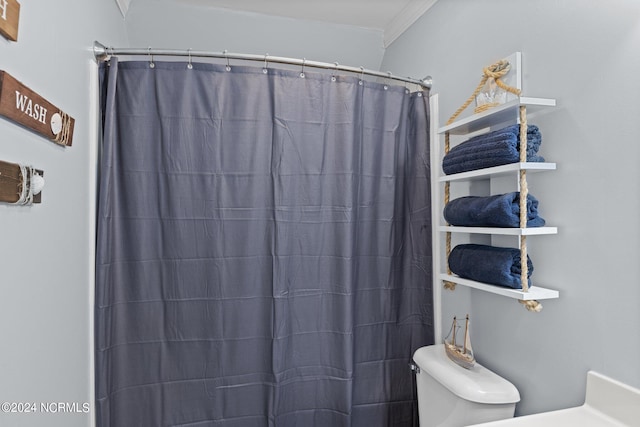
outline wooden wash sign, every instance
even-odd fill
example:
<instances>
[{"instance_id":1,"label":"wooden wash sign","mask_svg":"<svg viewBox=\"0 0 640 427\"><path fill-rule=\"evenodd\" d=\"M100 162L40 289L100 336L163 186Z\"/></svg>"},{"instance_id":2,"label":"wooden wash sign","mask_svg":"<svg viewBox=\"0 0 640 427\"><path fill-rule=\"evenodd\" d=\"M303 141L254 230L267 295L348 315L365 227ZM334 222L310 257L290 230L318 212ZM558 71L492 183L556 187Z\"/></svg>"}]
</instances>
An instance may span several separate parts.
<instances>
[{"instance_id":1,"label":"wooden wash sign","mask_svg":"<svg viewBox=\"0 0 640 427\"><path fill-rule=\"evenodd\" d=\"M12 120L24 126L62 146L71 146L72 142L75 120L71 117L4 71L0 70L0 115Z\"/></svg>"},{"instance_id":2,"label":"wooden wash sign","mask_svg":"<svg viewBox=\"0 0 640 427\"><path fill-rule=\"evenodd\" d=\"M0 33L6 38L12 41L17 41L18 35L18 29L20 9L20 4L15 0L0 0Z\"/></svg>"}]
</instances>

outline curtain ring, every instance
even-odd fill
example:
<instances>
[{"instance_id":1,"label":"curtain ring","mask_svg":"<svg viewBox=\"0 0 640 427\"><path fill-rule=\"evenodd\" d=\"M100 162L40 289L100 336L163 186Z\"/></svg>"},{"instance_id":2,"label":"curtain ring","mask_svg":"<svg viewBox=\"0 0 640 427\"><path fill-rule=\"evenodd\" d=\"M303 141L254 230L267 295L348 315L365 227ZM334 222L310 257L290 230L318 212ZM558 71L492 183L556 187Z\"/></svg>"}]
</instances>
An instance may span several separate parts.
<instances>
[{"instance_id":1,"label":"curtain ring","mask_svg":"<svg viewBox=\"0 0 640 427\"><path fill-rule=\"evenodd\" d=\"M303 58L302 63L302 69L300 75L301 78L305 78L305 74L304 70L305 66L306 58Z\"/></svg>"},{"instance_id":2,"label":"curtain ring","mask_svg":"<svg viewBox=\"0 0 640 427\"><path fill-rule=\"evenodd\" d=\"M264 62L264 64L263 73L266 74L268 73L268 63L267 59L269 55L267 52L265 55Z\"/></svg>"},{"instance_id":3,"label":"curtain ring","mask_svg":"<svg viewBox=\"0 0 640 427\"><path fill-rule=\"evenodd\" d=\"M363 85L364 81L364 67L362 66L360 66L361 74L359 82L359 85Z\"/></svg>"},{"instance_id":4,"label":"curtain ring","mask_svg":"<svg viewBox=\"0 0 640 427\"><path fill-rule=\"evenodd\" d=\"M223 51L223 55L225 56L227 64L225 69L227 70L225 71L231 71L231 68L228 56L228 51L226 49Z\"/></svg>"},{"instance_id":5,"label":"curtain ring","mask_svg":"<svg viewBox=\"0 0 640 427\"><path fill-rule=\"evenodd\" d=\"M388 79L383 86L384 90L388 90L389 84L389 80L391 80L392 73L390 72L392 71L388 71L387 73L388 77L387 79Z\"/></svg>"},{"instance_id":6,"label":"curtain ring","mask_svg":"<svg viewBox=\"0 0 640 427\"><path fill-rule=\"evenodd\" d=\"M335 71L333 76L332 74L331 80L332 82L336 82L337 78L336 75L338 71L338 67L339 63L338 62L334 62L335 67Z\"/></svg>"},{"instance_id":7,"label":"curtain ring","mask_svg":"<svg viewBox=\"0 0 640 427\"><path fill-rule=\"evenodd\" d=\"M188 62L187 67L189 70L193 69L191 53L192 48L189 48L188 51Z\"/></svg>"},{"instance_id":8,"label":"curtain ring","mask_svg":"<svg viewBox=\"0 0 640 427\"><path fill-rule=\"evenodd\" d=\"M111 59L114 55L114 49L112 46L106 48L106 51L108 58L106 62L107 66L111 67ZM108 52L110 51L111 53Z\"/></svg>"},{"instance_id":9,"label":"curtain ring","mask_svg":"<svg viewBox=\"0 0 640 427\"><path fill-rule=\"evenodd\" d=\"M155 68L155 64L153 60L153 55L151 53L151 47L148 47L148 53L150 64L149 62L149 67L151 68Z\"/></svg>"}]
</instances>

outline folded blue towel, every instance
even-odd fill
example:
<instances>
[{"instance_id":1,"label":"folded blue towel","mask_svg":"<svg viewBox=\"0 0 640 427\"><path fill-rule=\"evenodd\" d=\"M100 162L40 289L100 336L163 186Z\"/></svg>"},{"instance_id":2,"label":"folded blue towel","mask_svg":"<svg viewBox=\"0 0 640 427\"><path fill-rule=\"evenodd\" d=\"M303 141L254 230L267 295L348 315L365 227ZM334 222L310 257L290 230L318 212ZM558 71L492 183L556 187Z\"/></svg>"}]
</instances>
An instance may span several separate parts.
<instances>
[{"instance_id":1,"label":"folded blue towel","mask_svg":"<svg viewBox=\"0 0 640 427\"><path fill-rule=\"evenodd\" d=\"M450 201L444 208L444 217L449 224L456 226L483 227L520 227L520 218L519 191L505 194L486 197L467 196ZM545 225L545 220L538 215L538 200L530 194L527 197L527 227L540 227Z\"/></svg>"},{"instance_id":2,"label":"folded blue towel","mask_svg":"<svg viewBox=\"0 0 640 427\"><path fill-rule=\"evenodd\" d=\"M519 125L513 125L499 130L474 137L452 148L443 159L443 169L446 175L513 163L520 161L519 147L520 141L520 132ZM544 158L537 154L542 142L542 136L538 127L534 125L527 125L527 162L543 162Z\"/></svg>"},{"instance_id":3,"label":"folded blue towel","mask_svg":"<svg viewBox=\"0 0 640 427\"><path fill-rule=\"evenodd\" d=\"M473 152L486 147L490 148L493 143L501 141L506 141L513 145L517 144L516 148L519 148L520 136L520 125L516 124L491 132L475 136L451 149L448 154L451 156L468 154ZM535 125L527 125L527 155L535 155L539 149L542 142L542 135L540 129Z\"/></svg>"},{"instance_id":4,"label":"folded blue towel","mask_svg":"<svg viewBox=\"0 0 640 427\"><path fill-rule=\"evenodd\" d=\"M455 247L450 254L448 260L451 271L461 277L484 283L498 285L515 289L521 289L521 252L517 249L474 244L462 244ZM533 264L527 256L528 274L529 279L533 271ZM531 286L531 280L528 285Z\"/></svg>"}]
</instances>

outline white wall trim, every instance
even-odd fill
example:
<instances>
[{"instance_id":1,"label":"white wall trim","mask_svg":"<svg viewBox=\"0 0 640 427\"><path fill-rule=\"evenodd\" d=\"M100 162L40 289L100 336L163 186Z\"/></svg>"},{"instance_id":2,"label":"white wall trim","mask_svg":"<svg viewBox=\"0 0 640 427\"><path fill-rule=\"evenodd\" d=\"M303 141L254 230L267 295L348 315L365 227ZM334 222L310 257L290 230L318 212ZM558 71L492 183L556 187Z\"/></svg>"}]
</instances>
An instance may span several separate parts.
<instances>
[{"instance_id":1,"label":"white wall trim","mask_svg":"<svg viewBox=\"0 0 640 427\"><path fill-rule=\"evenodd\" d=\"M89 218L89 236L88 249L90 266L87 280L89 288L89 317L88 321L89 327L89 378L90 404L92 409L89 427L96 427L96 399L95 356L95 311L96 255L97 209L99 146L101 142L100 131L101 118L100 114L99 85L99 71L95 61L91 59L88 63L90 84L89 90L90 96L89 104L91 121L89 123L90 134L89 147L89 172L88 176L89 182L88 212Z\"/></svg>"},{"instance_id":2,"label":"white wall trim","mask_svg":"<svg viewBox=\"0 0 640 427\"><path fill-rule=\"evenodd\" d=\"M399 14L395 16L393 20L388 24L384 30L383 42L384 48L386 48L408 29L413 23L425 13L435 4L437 0L412 0Z\"/></svg>"},{"instance_id":3,"label":"white wall trim","mask_svg":"<svg viewBox=\"0 0 640 427\"><path fill-rule=\"evenodd\" d=\"M120 10L123 17L126 17L126 14L128 10L130 3L133 0L115 0Z\"/></svg>"},{"instance_id":4,"label":"white wall trim","mask_svg":"<svg viewBox=\"0 0 640 427\"><path fill-rule=\"evenodd\" d=\"M440 184L438 177L440 168L433 165L439 165L440 159L440 143L437 131L439 124L439 101L438 94L436 93L431 95L429 100L430 110L430 129L431 193L432 223L432 269L433 273L432 277L433 297L434 335L435 343L442 343L442 286L438 272L440 271L441 257L439 249L440 245L441 234L437 230L440 220L442 209L441 205Z\"/></svg>"}]
</instances>

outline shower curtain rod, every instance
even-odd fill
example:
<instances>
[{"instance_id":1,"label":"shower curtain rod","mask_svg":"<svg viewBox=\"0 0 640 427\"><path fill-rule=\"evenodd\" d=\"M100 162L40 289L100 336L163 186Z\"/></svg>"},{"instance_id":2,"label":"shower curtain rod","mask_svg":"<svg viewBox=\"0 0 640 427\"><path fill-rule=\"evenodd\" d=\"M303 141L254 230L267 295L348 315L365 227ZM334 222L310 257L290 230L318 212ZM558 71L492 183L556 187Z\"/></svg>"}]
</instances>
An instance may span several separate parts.
<instances>
[{"instance_id":1,"label":"shower curtain rod","mask_svg":"<svg viewBox=\"0 0 640 427\"><path fill-rule=\"evenodd\" d=\"M119 48L107 47L96 41L93 48L95 57L98 62L108 61L110 57L115 55L136 56L174 56L217 58L229 60L239 60L258 61L268 63L276 63L296 65L300 66L336 70L373 76L415 84L423 88L430 89L432 85L432 79L429 75L421 80L406 77L395 76L390 72L386 73L367 69L360 67L344 66L337 63L329 63L292 58L266 55L248 54L230 53L226 51L218 53L216 52L198 51L190 49L186 50L168 49Z\"/></svg>"}]
</instances>

